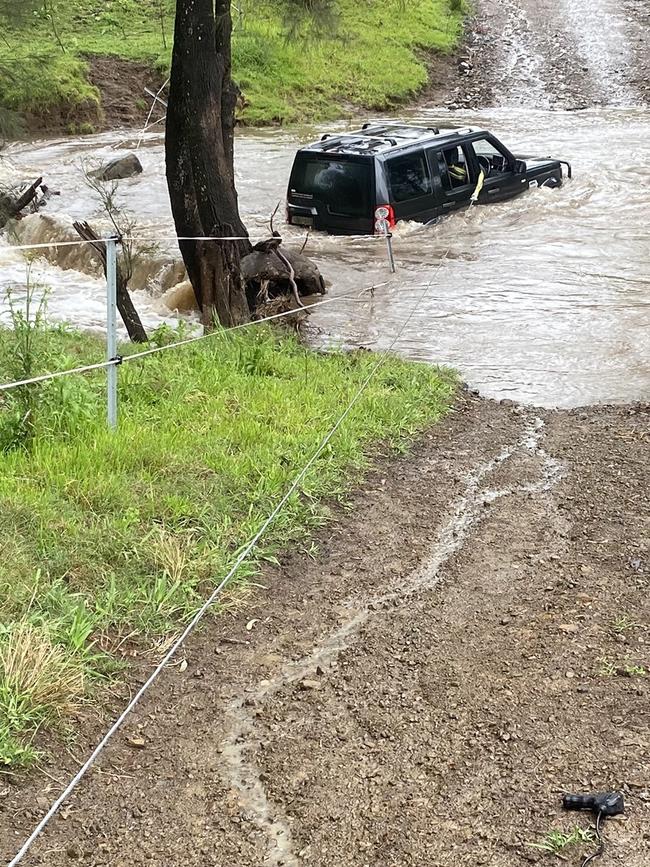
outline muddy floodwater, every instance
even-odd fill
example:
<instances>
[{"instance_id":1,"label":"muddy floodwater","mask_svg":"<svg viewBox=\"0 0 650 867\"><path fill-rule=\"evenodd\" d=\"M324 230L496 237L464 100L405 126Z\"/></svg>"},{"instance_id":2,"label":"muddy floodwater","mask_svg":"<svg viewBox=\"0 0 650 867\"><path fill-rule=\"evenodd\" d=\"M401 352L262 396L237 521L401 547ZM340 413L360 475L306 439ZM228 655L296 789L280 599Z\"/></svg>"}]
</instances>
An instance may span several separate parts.
<instances>
[{"instance_id":1,"label":"muddy floodwater","mask_svg":"<svg viewBox=\"0 0 650 867\"><path fill-rule=\"evenodd\" d=\"M529 110L513 105L485 113L418 110L401 115L413 123L486 126L517 152L556 156L571 160L575 177L560 190L533 189L515 201L458 212L432 226L400 224L394 242L398 273L390 275L383 242L312 235L306 249L318 262L335 296L377 285L375 292L324 305L312 314L315 342L382 349L390 344L415 303L418 309L394 349L408 358L453 365L483 394L551 406L643 399L650 391L650 115L647 108L595 108L577 112ZM49 184L62 192L48 204L48 212L65 218L87 217L98 211L92 194L83 184L81 166L84 160L109 158L134 146L133 133L118 132L96 136L15 146L8 152L8 164L28 178L44 171ZM293 131L269 130L239 134L237 145L237 172L242 212L253 237L263 237L269 214L283 197L294 151L318 131L312 128ZM140 149L144 175L121 183L121 196L141 219L140 234L157 241L161 249L174 252L165 182L162 135L149 135ZM35 278L50 287L49 315L87 327L101 328L104 318L103 283L77 271L59 269L41 260L34 267ZM160 302L155 288L135 294L148 326L175 318ZM24 260L2 244L0 283L24 282ZM287 241L302 242L303 234L285 227ZM25 240L41 241L37 227Z\"/></svg>"}]
</instances>

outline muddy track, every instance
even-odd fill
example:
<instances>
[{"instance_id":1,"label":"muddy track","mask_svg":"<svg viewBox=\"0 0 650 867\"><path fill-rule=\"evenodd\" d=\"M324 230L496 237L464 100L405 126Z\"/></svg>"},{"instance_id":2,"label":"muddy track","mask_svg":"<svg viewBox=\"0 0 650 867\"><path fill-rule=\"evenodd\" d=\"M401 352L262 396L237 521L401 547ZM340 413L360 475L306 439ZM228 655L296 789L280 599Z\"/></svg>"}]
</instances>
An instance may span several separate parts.
<instances>
[{"instance_id":1,"label":"muddy track","mask_svg":"<svg viewBox=\"0 0 650 867\"><path fill-rule=\"evenodd\" d=\"M452 107L482 108L491 105L508 105L542 109L580 109L595 105L628 106L647 103L650 91L648 81L648 10L644 0L590 0L589 5L577 0L478 0L465 51L459 63L459 81L447 103Z\"/></svg>"},{"instance_id":2,"label":"muddy track","mask_svg":"<svg viewBox=\"0 0 650 867\"><path fill-rule=\"evenodd\" d=\"M188 669L172 668L30 856L27 864L152 865L336 865L486 864L507 867L544 861L529 845L554 827L572 827L576 819L561 816L560 790L624 786L630 813L607 828L612 847L608 864L646 867L650 851L646 830L650 809L647 680L624 672L649 665L647 413L636 407L543 414L467 397L410 457L382 465L321 539L316 560L294 552L261 578L262 589L246 612L211 624L188 648ZM9 855L58 786L42 778L4 794L1 855ZM63 768L53 761L49 777L64 778ZM145 741L141 750L131 746L135 735Z\"/></svg>"},{"instance_id":3,"label":"muddy track","mask_svg":"<svg viewBox=\"0 0 650 867\"><path fill-rule=\"evenodd\" d=\"M228 736L224 754L233 781L240 792L240 801L269 840L266 862L273 865L297 865L301 862L292 842L289 823L270 803L256 761L250 757L258 738L255 721L261 710L283 690L299 684L308 689L321 689L321 680L307 680L315 675L323 677L336 666L340 654L354 645L364 627L381 628L386 614L411 604L416 596L434 589L440 580L442 567L464 545L469 534L485 513L486 506L505 496L513 495L516 491L510 488L495 490L483 484L505 463L521 452L541 459L539 480L522 484L519 492L539 492L550 489L561 476L561 467L538 446L544 422L532 417L518 442L504 446L500 453L467 473L465 489L450 509L450 517L442 526L431 551L422 565L405 578L398 579L375 596L355 598L346 603L350 615L342 624L324 638L308 655L283 667L274 678L265 680L253 691L232 701L227 717Z\"/></svg>"}]
</instances>

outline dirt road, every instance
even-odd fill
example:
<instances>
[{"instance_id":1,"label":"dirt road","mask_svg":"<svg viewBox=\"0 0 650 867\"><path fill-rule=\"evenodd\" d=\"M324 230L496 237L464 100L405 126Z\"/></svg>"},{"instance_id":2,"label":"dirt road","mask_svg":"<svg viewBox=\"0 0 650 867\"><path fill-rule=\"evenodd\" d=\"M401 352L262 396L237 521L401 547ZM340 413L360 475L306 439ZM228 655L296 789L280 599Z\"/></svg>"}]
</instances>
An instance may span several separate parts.
<instances>
[{"instance_id":1,"label":"dirt road","mask_svg":"<svg viewBox=\"0 0 650 867\"><path fill-rule=\"evenodd\" d=\"M453 414L409 456L379 468L352 505L319 540L319 555L292 554L261 579L264 587L247 610L213 624L190 644L187 669L171 668L25 863L32 865L199 865L253 867L264 864L354 867L421 864L507 867L546 862L547 857L531 846L553 829L588 824L588 818L562 815L560 792L621 787L626 794L628 815L607 825L608 865L646 867L650 859L650 726L646 670L650 669L648 410L640 407L541 413L464 396ZM26 790L4 792L1 853L10 855L59 786L37 780ZM51 776L64 777L54 761Z\"/></svg>"},{"instance_id":2,"label":"dirt road","mask_svg":"<svg viewBox=\"0 0 650 867\"><path fill-rule=\"evenodd\" d=\"M595 105L628 106L647 103L650 95L650 61L648 53L650 13L646 0L591 0L588 4L580 0L478 0L465 54L459 63L456 85L448 99L449 105L455 107L482 108L491 105L521 105L530 108L580 109Z\"/></svg>"}]
</instances>

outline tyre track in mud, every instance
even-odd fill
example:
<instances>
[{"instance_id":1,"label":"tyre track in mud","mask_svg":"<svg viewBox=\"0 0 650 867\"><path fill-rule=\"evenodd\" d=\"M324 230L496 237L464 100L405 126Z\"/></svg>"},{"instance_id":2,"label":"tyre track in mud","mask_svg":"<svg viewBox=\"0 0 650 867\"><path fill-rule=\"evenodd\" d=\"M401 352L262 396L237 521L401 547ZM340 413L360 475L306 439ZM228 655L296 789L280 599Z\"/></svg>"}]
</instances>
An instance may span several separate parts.
<instances>
[{"instance_id":1,"label":"tyre track in mud","mask_svg":"<svg viewBox=\"0 0 650 867\"><path fill-rule=\"evenodd\" d=\"M318 680L309 681L309 677L324 676L335 665L340 654L355 643L362 628L372 620L372 629L381 629L384 621L396 609L410 602L413 596L434 590L441 578L441 571L447 561L471 540L471 533L486 511L486 507L503 497L547 492L562 476L562 466L540 447L544 422L536 415L528 419L523 435L518 442L503 447L499 454L468 473L464 492L451 509L451 517L441 529L437 540L425 560L409 577L370 599L352 599L344 605L350 612L348 619L304 657L283 667L275 678L264 680L254 688L232 702L227 714L227 735L223 753L231 781L239 792L242 807L266 836L269 842L265 863L274 866L299 867L301 861L294 849L287 818L279 815L270 802L253 755L260 734L256 734L256 719L265 703L282 690L307 682L311 688L318 688ZM541 463L539 479L512 488L492 489L482 484L506 462L521 453Z\"/></svg>"},{"instance_id":2,"label":"tyre track in mud","mask_svg":"<svg viewBox=\"0 0 650 867\"><path fill-rule=\"evenodd\" d=\"M553 458L519 449L493 471L484 498L490 505L467 539L444 564L436 591L423 591L408 606L394 606L389 617L363 625L354 645L341 651L336 668L323 674L321 689L303 691L286 688L261 711L263 730L255 757L272 802L280 807L302 861L287 862L348 867L421 864L507 867L546 862L547 856L532 847L554 829L569 830L588 821L561 811L561 791L623 788L628 806L625 819L607 824L608 864L642 867L650 860L650 783L647 776L649 715L645 680L625 673L635 665L647 668L650 619L648 557L649 478L642 456L647 438L648 411L603 409L547 414L543 442ZM579 848L563 852L570 864L580 864ZM615 631L625 617L637 622L634 630Z\"/></svg>"}]
</instances>

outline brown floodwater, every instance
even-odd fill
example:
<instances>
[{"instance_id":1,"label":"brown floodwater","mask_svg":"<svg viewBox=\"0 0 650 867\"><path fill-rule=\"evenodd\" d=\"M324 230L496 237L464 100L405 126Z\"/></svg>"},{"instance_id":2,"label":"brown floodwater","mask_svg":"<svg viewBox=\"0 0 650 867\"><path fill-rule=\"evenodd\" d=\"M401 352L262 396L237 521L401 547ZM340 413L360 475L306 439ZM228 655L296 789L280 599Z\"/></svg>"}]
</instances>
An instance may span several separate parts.
<instances>
[{"instance_id":1,"label":"brown floodwater","mask_svg":"<svg viewBox=\"0 0 650 867\"><path fill-rule=\"evenodd\" d=\"M400 115L412 123L487 126L516 152L560 157L572 161L575 176L559 190L533 189L514 201L460 211L431 226L400 224L393 239L398 272L390 275L383 242L313 235L306 250L319 263L334 296L378 284L374 294L327 304L313 312L313 339L320 345L363 346L377 350L389 346L417 301L417 309L394 349L407 358L456 366L466 381L486 395L546 405L565 406L649 398L650 384L650 113L646 107L596 108L580 111L527 110L515 104L479 113L419 109ZM29 177L45 173L48 184L62 192L46 209L62 225L77 217L92 218L99 206L83 180L82 163L113 157L134 146L133 134L118 131L89 137L14 145L9 149L0 173ZM254 238L264 236L269 214L283 198L295 149L322 129L244 131L237 139L237 179L243 216ZM139 216L141 234L158 240L161 250L174 251L164 173L163 140L161 134L147 134L140 151L144 175L120 183L120 197ZM48 315L87 328L101 328L104 320L104 288L102 282L74 269L63 270L41 259L33 267L34 279L49 287ZM0 242L0 288L25 282L25 264L21 253ZM149 292L136 292L137 303L148 326L175 319L160 303L154 284ZM24 243L43 240L42 220L31 217L20 234ZM284 227L287 242L302 243L303 234ZM328 127L339 129L355 125L350 121Z\"/></svg>"}]
</instances>

